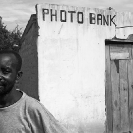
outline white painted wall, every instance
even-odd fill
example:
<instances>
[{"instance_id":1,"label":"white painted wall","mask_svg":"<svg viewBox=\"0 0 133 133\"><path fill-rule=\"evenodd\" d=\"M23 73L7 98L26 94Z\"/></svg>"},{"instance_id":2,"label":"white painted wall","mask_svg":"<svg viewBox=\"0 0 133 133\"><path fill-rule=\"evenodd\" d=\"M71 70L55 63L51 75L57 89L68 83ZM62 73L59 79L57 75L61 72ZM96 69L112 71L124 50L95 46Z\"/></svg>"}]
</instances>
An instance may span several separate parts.
<instances>
[{"instance_id":1,"label":"white painted wall","mask_svg":"<svg viewBox=\"0 0 133 133\"><path fill-rule=\"evenodd\" d=\"M39 29L38 46L38 51L39 83L39 92L40 100L45 106L58 120L64 124L75 133L103 133L105 130L105 122L106 118L105 113L105 39L112 39L115 35L120 38L127 38L128 35L133 33L133 27L126 28L116 29L113 23L112 26L94 24L90 24L89 13L101 14L106 16L107 15L117 15L113 21L117 24L118 27L123 26L129 26L133 25L133 13L117 13L114 11L84 8L65 6L53 5L45 4L43 5L37 5L36 9L37 11ZM83 24L78 24L76 15L74 15L74 23L70 22L70 15L67 14L67 22L60 22L60 16L58 15L62 9L66 11L80 11L84 13L85 20ZM50 21L50 14L46 14L45 22L43 19L42 9L53 9L57 10L57 21Z\"/></svg>"}]
</instances>

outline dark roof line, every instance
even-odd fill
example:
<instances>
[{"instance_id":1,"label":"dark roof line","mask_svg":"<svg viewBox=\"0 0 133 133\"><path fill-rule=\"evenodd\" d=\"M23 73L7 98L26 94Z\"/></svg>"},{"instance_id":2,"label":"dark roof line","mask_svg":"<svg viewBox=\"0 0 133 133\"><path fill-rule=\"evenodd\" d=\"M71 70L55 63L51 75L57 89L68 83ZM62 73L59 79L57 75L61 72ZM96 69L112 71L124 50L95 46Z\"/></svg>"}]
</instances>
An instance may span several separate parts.
<instances>
[{"instance_id":1,"label":"dark roof line","mask_svg":"<svg viewBox=\"0 0 133 133\"><path fill-rule=\"evenodd\" d=\"M23 33L21 41L23 42L23 40L25 36L29 31L31 27L33 24L33 23L37 23L37 19L36 14L32 14L25 29Z\"/></svg>"}]
</instances>

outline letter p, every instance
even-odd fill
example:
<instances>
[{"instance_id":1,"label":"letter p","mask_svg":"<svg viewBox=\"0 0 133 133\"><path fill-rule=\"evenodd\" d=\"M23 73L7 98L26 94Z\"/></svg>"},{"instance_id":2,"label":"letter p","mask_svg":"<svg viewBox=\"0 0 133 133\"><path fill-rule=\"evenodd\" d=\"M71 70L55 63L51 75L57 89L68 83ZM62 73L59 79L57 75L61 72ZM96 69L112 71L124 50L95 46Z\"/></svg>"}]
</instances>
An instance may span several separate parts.
<instances>
[{"instance_id":1,"label":"letter p","mask_svg":"<svg viewBox=\"0 0 133 133\"><path fill-rule=\"evenodd\" d=\"M43 21L45 21L45 15L48 14L49 14L49 9L42 9L43 17Z\"/></svg>"}]
</instances>

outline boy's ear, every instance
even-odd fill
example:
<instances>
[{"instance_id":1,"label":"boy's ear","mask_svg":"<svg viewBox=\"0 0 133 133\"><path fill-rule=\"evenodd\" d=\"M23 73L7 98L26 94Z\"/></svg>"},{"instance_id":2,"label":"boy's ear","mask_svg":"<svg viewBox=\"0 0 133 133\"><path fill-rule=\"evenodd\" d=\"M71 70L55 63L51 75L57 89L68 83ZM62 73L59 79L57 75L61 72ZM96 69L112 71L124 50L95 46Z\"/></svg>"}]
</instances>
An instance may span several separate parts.
<instances>
[{"instance_id":1,"label":"boy's ear","mask_svg":"<svg viewBox=\"0 0 133 133\"><path fill-rule=\"evenodd\" d=\"M19 80L22 76L23 72L22 71L18 71L17 75L17 79L15 80Z\"/></svg>"}]
</instances>

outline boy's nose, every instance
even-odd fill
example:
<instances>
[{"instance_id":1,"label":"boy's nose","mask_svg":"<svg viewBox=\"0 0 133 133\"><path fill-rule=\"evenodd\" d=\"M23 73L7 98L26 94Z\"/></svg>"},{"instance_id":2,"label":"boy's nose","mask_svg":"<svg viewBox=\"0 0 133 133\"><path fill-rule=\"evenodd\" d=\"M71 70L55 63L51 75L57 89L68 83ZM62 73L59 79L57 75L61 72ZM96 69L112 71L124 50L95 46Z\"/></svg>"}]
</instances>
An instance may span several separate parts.
<instances>
[{"instance_id":1,"label":"boy's nose","mask_svg":"<svg viewBox=\"0 0 133 133\"><path fill-rule=\"evenodd\" d=\"M0 85L4 85L5 83L5 81L3 77L1 75L0 78Z\"/></svg>"},{"instance_id":2,"label":"boy's nose","mask_svg":"<svg viewBox=\"0 0 133 133\"><path fill-rule=\"evenodd\" d=\"M4 80L2 76L0 74L0 82Z\"/></svg>"},{"instance_id":3,"label":"boy's nose","mask_svg":"<svg viewBox=\"0 0 133 133\"><path fill-rule=\"evenodd\" d=\"M2 77L0 74L0 79L1 81Z\"/></svg>"},{"instance_id":4,"label":"boy's nose","mask_svg":"<svg viewBox=\"0 0 133 133\"><path fill-rule=\"evenodd\" d=\"M2 73L0 71L0 78L2 78Z\"/></svg>"}]
</instances>

